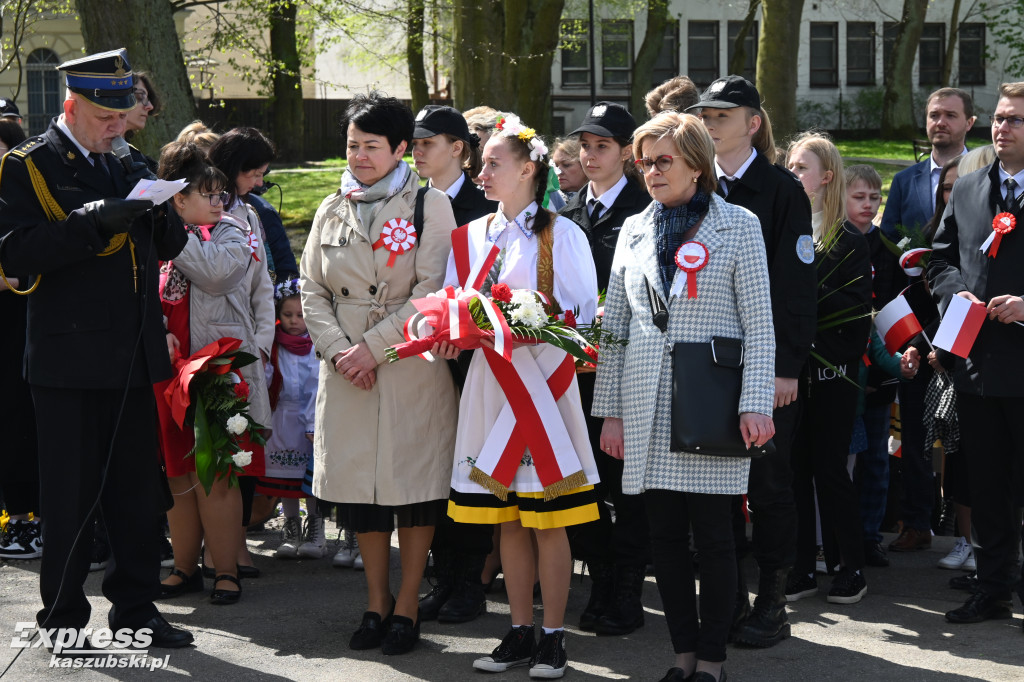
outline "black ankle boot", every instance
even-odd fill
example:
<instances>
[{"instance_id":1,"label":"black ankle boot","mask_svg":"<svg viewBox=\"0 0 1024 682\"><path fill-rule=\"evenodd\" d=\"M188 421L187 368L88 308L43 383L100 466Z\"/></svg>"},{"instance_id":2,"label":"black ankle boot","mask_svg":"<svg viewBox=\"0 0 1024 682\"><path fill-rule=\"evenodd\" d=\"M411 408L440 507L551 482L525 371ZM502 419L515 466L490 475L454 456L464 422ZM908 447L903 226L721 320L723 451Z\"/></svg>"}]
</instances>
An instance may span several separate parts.
<instances>
[{"instance_id":1,"label":"black ankle boot","mask_svg":"<svg viewBox=\"0 0 1024 682\"><path fill-rule=\"evenodd\" d=\"M587 562L587 568L592 580L591 593L587 604L580 617L579 626L583 631L594 631L598 620L611 607L615 578L614 567L611 563L599 562Z\"/></svg>"},{"instance_id":2,"label":"black ankle boot","mask_svg":"<svg viewBox=\"0 0 1024 682\"><path fill-rule=\"evenodd\" d=\"M751 611L745 572L743 568L742 560L738 556L737 561L737 591L733 617L728 637L729 642L733 642L736 634L750 615Z\"/></svg>"},{"instance_id":3,"label":"black ankle boot","mask_svg":"<svg viewBox=\"0 0 1024 682\"><path fill-rule=\"evenodd\" d=\"M486 598L481 580L481 576L486 556L480 555L460 554L456 555L453 564L454 585L448 599L439 610L437 617L438 621L444 623L460 623L472 621L486 611Z\"/></svg>"},{"instance_id":4,"label":"black ankle boot","mask_svg":"<svg viewBox=\"0 0 1024 682\"><path fill-rule=\"evenodd\" d=\"M595 630L599 635L623 635L631 633L644 625L644 615L641 598L645 575L645 566L616 566L615 583L611 607L596 621Z\"/></svg>"},{"instance_id":5,"label":"black ankle boot","mask_svg":"<svg viewBox=\"0 0 1024 682\"><path fill-rule=\"evenodd\" d=\"M453 562L453 554L447 550L432 551L434 561L433 568L432 588L430 592L419 600L419 621L429 621L437 619L440 610L450 597L454 588L455 580Z\"/></svg>"},{"instance_id":6,"label":"black ankle boot","mask_svg":"<svg viewBox=\"0 0 1024 682\"><path fill-rule=\"evenodd\" d=\"M734 642L754 647L765 648L774 646L790 635L790 626L786 610L786 598L785 591L789 568L783 568L775 571L762 571L759 582L758 594L750 615L737 630L734 637Z\"/></svg>"}]
</instances>

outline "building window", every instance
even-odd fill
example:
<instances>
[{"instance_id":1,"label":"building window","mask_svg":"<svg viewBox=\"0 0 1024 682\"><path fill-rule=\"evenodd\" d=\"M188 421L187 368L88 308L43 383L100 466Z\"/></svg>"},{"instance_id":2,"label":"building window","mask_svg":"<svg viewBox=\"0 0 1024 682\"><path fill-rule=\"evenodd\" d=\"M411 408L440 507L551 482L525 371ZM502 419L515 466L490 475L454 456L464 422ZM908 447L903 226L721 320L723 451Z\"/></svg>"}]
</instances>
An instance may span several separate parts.
<instances>
[{"instance_id":1,"label":"building window","mask_svg":"<svg viewBox=\"0 0 1024 682\"><path fill-rule=\"evenodd\" d=\"M832 22L810 22L810 87L838 87L838 23Z\"/></svg>"},{"instance_id":2,"label":"building window","mask_svg":"<svg viewBox=\"0 0 1024 682\"><path fill-rule=\"evenodd\" d=\"M919 48L919 85L936 85L941 83L945 58L945 23L925 23L921 37Z\"/></svg>"},{"instance_id":3,"label":"building window","mask_svg":"<svg viewBox=\"0 0 1024 682\"><path fill-rule=\"evenodd\" d=\"M661 49L659 53L653 69L651 81L652 87L659 85L663 82L677 76L679 72L679 56L678 35L679 25L677 21L669 21L666 27Z\"/></svg>"},{"instance_id":4,"label":"building window","mask_svg":"<svg viewBox=\"0 0 1024 682\"><path fill-rule=\"evenodd\" d=\"M959 32L959 85L984 85L986 81L985 76L985 37L986 25L982 23L965 23L960 25Z\"/></svg>"},{"instance_id":5,"label":"building window","mask_svg":"<svg viewBox=\"0 0 1024 682\"><path fill-rule=\"evenodd\" d=\"M846 24L847 34L846 58L847 64L846 79L848 85L872 86L876 84L875 71L875 24L871 22L850 22Z\"/></svg>"},{"instance_id":6,"label":"building window","mask_svg":"<svg viewBox=\"0 0 1024 682\"><path fill-rule=\"evenodd\" d=\"M633 22L628 20L602 21L602 71L603 85L607 87L628 86L631 81L631 74L633 63Z\"/></svg>"},{"instance_id":7,"label":"building window","mask_svg":"<svg viewBox=\"0 0 1024 682\"><path fill-rule=\"evenodd\" d=\"M741 73L748 81L755 82L758 41L758 22L754 21L744 41L745 59ZM736 38L744 22L740 21L729 21L727 25L728 51L728 59L730 72L735 52Z\"/></svg>"},{"instance_id":8,"label":"building window","mask_svg":"<svg viewBox=\"0 0 1024 682\"><path fill-rule=\"evenodd\" d=\"M587 21L571 20L562 23L561 40L561 59L562 85L566 87L579 86L588 86L590 82L589 39L589 26Z\"/></svg>"},{"instance_id":9,"label":"building window","mask_svg":"<svg viewBox=\"0 0 1024 682\"><path fill-rule=\"evenodd\" d=\"M689 21L688 26L688 45L687 74L697 86L703 88L708 86L719 77L719 23L712 21Z\"/></svg>"},{"instance_id":10,"label":"building window","mask_svg":"<svg viewBox=\"0 0 1024 682\"><path fill-rule=\"evenodd\" d=\"M59 73L55 67L61 63L56 53L46 48L39 48L30 53L26 61L28 100L28 126L27 133L31 135L40 134L47 128L52 118L62 113L62 100Z\"/></svg>"}]
</instances>

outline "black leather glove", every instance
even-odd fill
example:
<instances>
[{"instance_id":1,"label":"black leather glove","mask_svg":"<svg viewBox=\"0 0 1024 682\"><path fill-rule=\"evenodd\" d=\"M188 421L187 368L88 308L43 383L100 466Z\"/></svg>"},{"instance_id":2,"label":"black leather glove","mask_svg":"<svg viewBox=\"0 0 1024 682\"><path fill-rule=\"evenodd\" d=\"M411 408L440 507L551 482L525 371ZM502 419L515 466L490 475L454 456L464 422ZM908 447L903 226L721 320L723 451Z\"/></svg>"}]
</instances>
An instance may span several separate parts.
<instances>
[{"instance_id":1,"label":"black leather glove","mask_svg":"<svg viewBox=\"0 0 1024 682\"><path fill-rule=\"evenodd\" d=\"M116 198L109 198L85 204L74 212L91 221L102 236L108 239L117 234L129 231L132 222L152 208L154 204L148 200L135 199L131 200Z\"/></svg>"},{"instance_id":2,"label":"black leather glove","mask_svg":"<svg viewBox=\"0 0 1024 682\"><path fill-rule=\"evenodd\" d=\"M153 180L157 179L146 163L139 161L133 162L131 171L127 173L126 178L129 184L133 186L138 183L142 179Z\"/></svg>"}]
</instances>

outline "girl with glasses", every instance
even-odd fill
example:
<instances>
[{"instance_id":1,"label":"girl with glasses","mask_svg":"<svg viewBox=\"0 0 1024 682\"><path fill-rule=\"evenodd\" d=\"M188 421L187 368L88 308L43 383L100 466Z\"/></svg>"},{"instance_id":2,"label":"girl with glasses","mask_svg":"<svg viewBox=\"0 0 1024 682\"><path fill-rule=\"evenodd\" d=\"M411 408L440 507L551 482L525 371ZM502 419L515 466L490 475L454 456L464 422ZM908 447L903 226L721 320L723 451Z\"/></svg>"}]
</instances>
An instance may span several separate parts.
<instances>
[{"instance_id":1,"label":"girl with glasses","mask_svg":"<svg viewBox=\"0 0 1024 682\"><path fill-rule=\"evenodd\" d=\"M193 352L223 337L241 338L241 350L258 356L260 350L259 329L274 329L273 292L265 267L250 245L247 224L224 212L221 197L228 182L223 173L209 163L204 153L193 144L171 143L162 150L158 176L164 179L185 178L190 185L170 200L188 235L186 246L174 260L161 264L160 302L167 321L169 353L175 358L187 358ZM197 564L202 539L217 570L210 599L213 604L237 603L241 592L237 562L241 549L242 499L239 487L229 487L226 477L215 482L209 495L198 485L194 459L186 456L194 446L192 429L180 430L173 421L164 394L167 381L155 387L160 418L162 454L175 504L167 514L174 548L174 567L161 586L162 598L203 591L203 576ZM249 414L255 422L269 427L271 416L264 369L258 362L241 368L242 378L249 384ZM254 456L243 478L263 474L263 452Z\"/></svg>"}]
</instances>

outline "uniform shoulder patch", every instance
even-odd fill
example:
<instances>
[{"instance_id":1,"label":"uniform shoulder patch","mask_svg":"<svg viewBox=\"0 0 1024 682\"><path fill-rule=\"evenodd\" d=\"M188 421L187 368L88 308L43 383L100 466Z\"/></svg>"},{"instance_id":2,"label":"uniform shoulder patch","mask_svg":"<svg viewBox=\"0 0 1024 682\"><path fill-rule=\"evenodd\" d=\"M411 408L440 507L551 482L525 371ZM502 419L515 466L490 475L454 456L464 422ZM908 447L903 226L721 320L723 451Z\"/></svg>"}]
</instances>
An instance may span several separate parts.
<instances>
[{"instance_id":1,"label":"uniform shoulder patch","mask_svg":"<svg viewBox=\"0 0 1024 682\"><path fill-rule=\"evenodd\" d=\"M813 240L811 235L801 235L796 242L796 253L799 260L806 264L812 264L814 261L815 252Z\"/></svg>"},{"instance_id":2,"label":"uniform shoulder patch","mask_svg":"<svg viewBox=\"0 0 1024 682\"><path fill-rule=\"evenodd\" d=\"M41 136L35 136L24 141L9 152L10 153L18 157L23 157L35 150L45 146L45 139Z\"/></svg>"}]
</instances>

